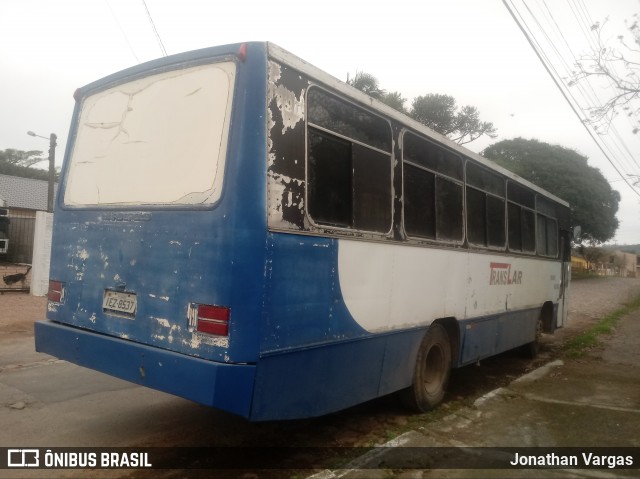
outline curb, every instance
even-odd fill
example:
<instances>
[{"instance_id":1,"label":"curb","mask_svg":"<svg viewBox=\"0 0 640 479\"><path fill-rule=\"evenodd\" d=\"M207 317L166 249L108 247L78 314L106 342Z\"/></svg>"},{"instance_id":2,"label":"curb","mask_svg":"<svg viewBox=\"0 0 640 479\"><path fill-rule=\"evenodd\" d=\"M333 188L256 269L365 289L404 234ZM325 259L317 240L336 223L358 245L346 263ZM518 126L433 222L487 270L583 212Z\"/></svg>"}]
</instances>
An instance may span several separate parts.
<instances>
[{"instance_id":1,"label":"curb","mask_svg":"<svg viewBox=\"0 0 640 479\"><path fill-rule=\"evenodd\" d=\"M474 401L473 408L463 408L445 417L434 423L433 428L445 433L447 428L456 427L463 428L472 423L474 419L472 409L482 408L487 402L508 394L510 386L514 384L531 382L542 378L556 368L564 365L563 360L554 360L514 380L506 387L500 387L485 394ZM363 469L363 466L373 462L385 454L387 448L404 447L412 444L424 444L425 440L430 440L428 435L419 431L411 430L379 446L375 446L372 450L353 460L338 469L332 470L326 469L307 477L307 479L339 479L357 470ZM464 447L461 443L453 446ZM440 425L437 423L445 423Z\"/></svg>"}]
</instances>

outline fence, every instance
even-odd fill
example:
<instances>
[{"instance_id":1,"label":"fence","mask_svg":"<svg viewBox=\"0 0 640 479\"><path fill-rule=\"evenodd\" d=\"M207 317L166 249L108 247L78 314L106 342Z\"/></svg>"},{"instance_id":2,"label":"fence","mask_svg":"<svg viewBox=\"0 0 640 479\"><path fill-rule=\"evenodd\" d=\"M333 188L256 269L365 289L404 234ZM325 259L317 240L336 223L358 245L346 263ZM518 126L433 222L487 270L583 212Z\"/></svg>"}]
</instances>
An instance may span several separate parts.
<instances>
[{"instance_id":1,"label":"fence","mask_svg":"<svg viewBox=\"0 0 640 479\"><path fill-rule=\"evenodd\" d=\"M10 211L8 217L8 224L5 223L6 230L6 246L1 250L5 252L0 253L0 262L13 263L31 264L33 259L34 236L35 230L35 217L12 215Z\"/></svg>"}]
</instances>

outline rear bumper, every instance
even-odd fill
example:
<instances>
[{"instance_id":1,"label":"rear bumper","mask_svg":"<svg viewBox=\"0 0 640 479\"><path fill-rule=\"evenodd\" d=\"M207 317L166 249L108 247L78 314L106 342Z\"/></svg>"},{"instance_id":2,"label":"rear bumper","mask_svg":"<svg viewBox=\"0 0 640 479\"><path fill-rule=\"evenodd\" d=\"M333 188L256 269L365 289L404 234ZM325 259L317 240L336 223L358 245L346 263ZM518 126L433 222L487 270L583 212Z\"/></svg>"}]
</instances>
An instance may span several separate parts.
<instances>
[{"instance_id":1,"label":"rear bumper","mask_svg":"<svg viewBox=\"0 0 640 479\"><path fill-rule=\"evenodd\" d=\"M173 352L114 337L53 322L48 320L35 322L35 346L37 351L141 385L169 393L245 417L249 417L254 384L255 366L220 363Z\"/></svg>"}]
</instances>

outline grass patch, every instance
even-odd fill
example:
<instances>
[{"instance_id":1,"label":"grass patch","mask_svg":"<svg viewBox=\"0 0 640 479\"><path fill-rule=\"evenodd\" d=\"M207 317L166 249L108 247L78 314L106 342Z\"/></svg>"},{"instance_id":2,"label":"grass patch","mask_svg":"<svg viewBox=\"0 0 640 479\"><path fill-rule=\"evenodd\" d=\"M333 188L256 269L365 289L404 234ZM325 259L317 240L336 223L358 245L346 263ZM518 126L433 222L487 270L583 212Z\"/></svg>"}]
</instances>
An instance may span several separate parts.
<instances>
[{"instance_id":1,"label":"grass patch","mask_svg":"<svg viewBox=\"0 0 640 479\"><path fill-rule=\"evenodd\" d=\"M640 308L640 294L636 298L629 303L615 310L602 318L593 326L565 343L564 348L568 356L572 358L582 357L590 349L598 345L600 336L611 334L618 321L624 316Z\"/></svg>"},{"instance_id":2,"label":"grass patch","mask_svg":"<svg viewBox=\"0 0 640 479\"><path fill-rule=\"evenodd\" d=\"M589 271L576 271L572 270L571 275L571 281L583 280L594 279L605 279L609 277L603 276L601 276L593 272Z\"/></svg>"}]
</instances>

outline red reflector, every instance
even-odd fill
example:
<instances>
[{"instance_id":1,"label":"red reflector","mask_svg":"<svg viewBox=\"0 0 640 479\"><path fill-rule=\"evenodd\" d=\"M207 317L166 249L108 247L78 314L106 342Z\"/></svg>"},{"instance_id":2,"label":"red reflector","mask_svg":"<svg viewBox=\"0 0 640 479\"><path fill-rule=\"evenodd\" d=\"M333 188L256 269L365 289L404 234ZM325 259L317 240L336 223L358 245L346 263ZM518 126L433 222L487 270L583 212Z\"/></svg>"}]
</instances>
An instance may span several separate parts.
<instances>
[{"instance_id":1,"label":"red reflector","mask_svg":"<svg viewBox=\"0 0 640 479\"><path fill-rule=\"evenodd\" d=\"M53 280L50 280L49 283L48 295L47 296L49 301L58 303L62 302L63 296L63 291L64 291L62 282Z\"/></svg>"},{"instance_id":2,"label":"red reflector","mask_svg":"<svg viewBox=\"0 0 640 479\"><path fill-rule=\"evenodd\" d=\"M244 43L239 47L237 55L239 59L243 62L245 62L247 55L247 45L248 44Z\"/></svg>"},{"instance_id":3,"label":"red reflector","mask_svg":"<svg viewBox=\"0 0 640 479\"><path fill-rule=\"evenodd\" d=\"M198 307L196 330L200 332L215 335L228 336L229 330L229 325L230 309L226 307L199 304Z\"/></svg>"},{"instance_id":4,"label":"red reflector","mask_svg":"<svg viewBox=\"0 0 640 479\"><path fill-rule=\"evenodd\" d=\"M230 312L229 308L218 306L200 304L198 307L198 317L204 319L216 320L223 321L228 321Z\"/></svg>"},{"instance_id":5,"label":"red reflector","mask_svg":"<svg viewBox=\"0 0 640 479\"><path fill-rule=\"evenodd\" d=\"M229 329L228 326L228 322L210 321L211 320L198 319L197 330L199 332L215 335L224 336L228 336Z\"/></svg>"}]
</instances>

